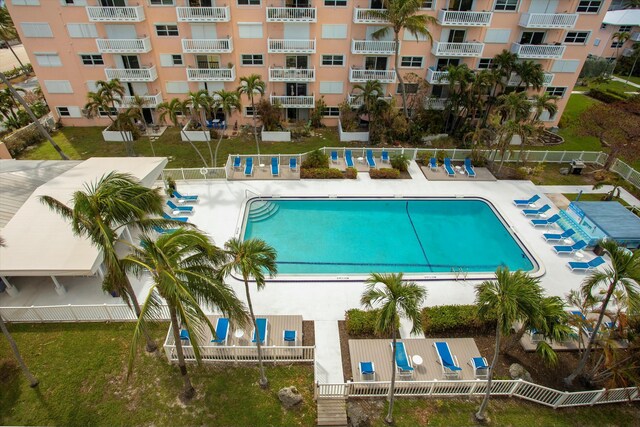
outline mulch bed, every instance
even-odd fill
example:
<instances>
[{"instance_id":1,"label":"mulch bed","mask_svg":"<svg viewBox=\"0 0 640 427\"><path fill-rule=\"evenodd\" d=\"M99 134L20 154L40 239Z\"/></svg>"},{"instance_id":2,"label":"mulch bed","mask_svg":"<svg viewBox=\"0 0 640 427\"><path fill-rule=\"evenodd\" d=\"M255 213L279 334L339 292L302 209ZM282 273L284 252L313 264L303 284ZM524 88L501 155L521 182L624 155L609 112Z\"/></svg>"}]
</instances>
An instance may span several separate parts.
<instances>
[{"instance_id":1,"label":"mulch bed","mask_svg":"<svg viewBox=\"0 0 640 427\"><path fill-rule=\"evenodd\" d=\"M303 335L302 340L302 346L315 346L315 332L314 321L302 321L302 331Z\"/></svg>"}]
</instances>

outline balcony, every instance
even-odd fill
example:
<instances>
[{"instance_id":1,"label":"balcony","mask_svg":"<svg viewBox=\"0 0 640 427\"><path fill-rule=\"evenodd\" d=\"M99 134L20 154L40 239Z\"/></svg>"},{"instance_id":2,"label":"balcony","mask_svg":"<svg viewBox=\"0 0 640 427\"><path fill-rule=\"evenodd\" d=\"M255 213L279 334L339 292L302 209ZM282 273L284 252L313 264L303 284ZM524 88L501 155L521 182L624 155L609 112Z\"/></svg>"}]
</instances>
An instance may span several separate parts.
<instances>
[{"instance_id":1,"label":"balcony","mask_svg":"<svg viewBox=\"0 0 640 427\"><path fill-rule=\"evenodd\" d=\"M348 104L352 107L358 107L363 106L364 102L363 98L355 95L349 94L347 98L347 100ZM389 103L393 98L393 97L389 95L390 96L382 96L377 98L378 100L382 100Z\"/></svg>"},{"instance_id":2,"label":"balcony","mask_svg":"<svg viewBox=\"0 0 640 427\"><path fill-rule=\"evenodd\" d=\"M268 38L268 53L316 53L316 39L302 39L298 40L294 39L274 39Z\"/></svg>"},{"instance_id":3,"label":"balcony","mask_svg":"<svg viewBox=\"0 0 640 427\"><path fill-rule=\"evenodd\" d=\"M294 7L266 7L266 22L288 22L313 23L317 22L316 14L317 8L313 7L302 8Z\"/></svg>"},{"instance_id":4,"label":"balcony","mask_svg":"<svg viewBox=\"0 0 640 427\"><path fill-rule=\"evenodd\" d=\"M477 27L489 26L490 25L493 13L485 11L480 12L478 11L458 11L440 10L438 14L438 23L443 26L454 26Z\"/></svg>"},{"instance_id":5,"label":"balcony","mask_svg":"<svg viewBox=\"0 0 640 427\"><path fill-rule=\"evenodd\" d=\"M315 95L307 96L282 96L270 95L270 102L273 104L277 103L283 108L314 108L315 104Z\"/></svg>"},{"instance_id":6,"label":"balcony","mask_svg":"<svg viewBox=\"0 0 640 427\"><path fill-rule=\"evenodd\" d=\"M529 28L554 29L573 29L577 21L579 15L577 13L571 14L561 14L539 13L526 13L521 15L519 23L520 27Z\"/></svg>"},{"instance_id":7,"label":"balcony","mask_svg":"<svg viewBox=\"0 0 640 427\"><path fill-rule=\"evenodd\" d=\"M192 82L211 81L235 81L235 65L230 68L187 68L187 80Z\"/></svg>"},{"instance_id":8,"label":"balcony","mask_svg":"<svg viewBox=\"0 0 640 427\"><path fill-rule=\"evenodd\" d=\"M425 108L429 109L438 110L444 110L445 107L447 102L447 98L434 98L428 97L430 98L425 98L425 105L424 103Z\"/></svg>"},{"instance_id":9,"label":"balcony","mask_svg":"<svg viewBox=\"0 0 640 427\"><path fill-rule=\"evenodd\" d=\"M518 86L521 84L521 80L520 76L516 73L512 73L510 78L507 83L507 86ZM554 75L553 73L544 73L543 78L543 86L547 86L551 85L552 81L553 81Z\"/></svg>"},{"instance_id":10,"label":"balcony","mask_svg":"<svg viewBox=\"0 0 640 427\"><path fill-rule=\"evenodd\" d=\"M635 31L637 32L632 32L630 36L630 40L634 41L635 42L640 42L640 31Z\"/></svg>"},{"instance_id":11,"label":"balcony","mask_svg":"<svg viewBox=\"0 0 640 427\"><path fill-rule=\"evenodd\" d=\"M466 57L481 57L485 43L474 42L454 43L434 41L432 49L432 53L436 56Z\"/></svg>"},{"instance_id":12,"label":"balcony","mask_svg":"<svg viewBox=\"0 0 640 427\"><path fill-rule=\"evenodd\" d=\"M99 53L146 53L151 51L151 44L149 36L144 38L134 39L97 39L96 41Z\"/></svg>"},{"instance_id":13,"label":"balcony","mask_svg":"<svg viewBox=\"0 0 640 427\"><path fill-rule=\"evenodd\" d=\"M447 77L449 72L445 70L436 71L434 67L429 67L427 70L427 83L434 85L442 85L449 84Z\"/></svg>"},{"instance_id":14,"label":"balcony","mask_svg":"<svg viewBox=\"0 0 640 427\"><path fill-rule=\"evenodd\" d=\"M373 40L352 40L351 50L352 54L370 54L393 55L395 52L395 41Z\"/></svg>"},{"instance_id":15,"label":"balcony","mask_svg":"<svg viewBox=\"0 0 640 427\"><path fill-rule=\"evenodd\" d=\"M122 82L153 82L158 78L157 74L156 65L149 67L136 69L114 68L105 68L106 79L109 80L118 79Z\"/></svg>"},{"instance_id":16,"label":"balcony","mask_svg":"<svg viewBox=\"0 0 640 427\"><path fill-rule=\"evenodd\" d=\"M156 108L159 104L163 102L162 94L160 93L154 95L139 95L145 102L145 107L150 108ZM135 100L135 96L125 96L120 99L119 103L121 108L128 108L132 106Z\"/></svg>"},{"instance_id":17,"label":"balcony","mask_svg":"<svg viewBox=\"0 0 640 427\"><path fill-rule=\"evenodd\" d=\"M230 10L228 6L223 7L177 7L176 10L178 22L230 22Z\"/></svg>"},{"instance_id":18,"label":"balcony","mask_svg":"<svg viewBox=\"0 0 640 427\"><path fill-rule=\"evenodd\" d=\"M560 45L536 45L513 43L511 50L512 53L516 53L521 59L559 59L563 56L566 46Z\"/></svg>"},{"instance_id":19,"label":"balcony","mask_svg":"<svg viewBox=\"0 0 640 427\"><path fill-rule=\"evenodd\" d=\"M381 83L394 83L396 80L396 70L370 70L351 68L349 81L352 83L358 83L377 80Z\"/></svg>"},{"instance_id":20,"label":"balcony","mask_svg":"<svg viewBox=\"0 0 640 427\"><path fill-rule=\"evenodd\" d=\"M358 8L354 8L353 22L356 23L363 24L388 23L385 19L375 15L385 9L374 9Z\"/></svg>"},{"instance_id":21,"label":"balcony","mask_svg":"<svg viewBox=\"0 0 640 427\"><path fill-rule=\"evenodd\" d=\"M122 6L113 7L93 6L87 6L86 11L90 22L141 22L145 20L144 10L142 6L130 6L126 7Z\"/></svg>"},{"instance_id":22,"label":"balcony","mask_svg":"<svg viewBox=\"0 0 640 427\"><path fill-rule=\"evenodd\" d=\"M182 39L182 48L184 53L229 53L233 51L233 45L232 38L225 39Z\"/></svg>"},{"instance_id":23,"label":"balcony","mask_svg":"<svg viewBox=\"0 0 640 427\"><path fill-rule=\"evenodd\" d=\"M303 69L287 69L283 68L271 67L269 70L269 81L274 82L315 82L315 68Z\"/></svg>"}]
</instances>

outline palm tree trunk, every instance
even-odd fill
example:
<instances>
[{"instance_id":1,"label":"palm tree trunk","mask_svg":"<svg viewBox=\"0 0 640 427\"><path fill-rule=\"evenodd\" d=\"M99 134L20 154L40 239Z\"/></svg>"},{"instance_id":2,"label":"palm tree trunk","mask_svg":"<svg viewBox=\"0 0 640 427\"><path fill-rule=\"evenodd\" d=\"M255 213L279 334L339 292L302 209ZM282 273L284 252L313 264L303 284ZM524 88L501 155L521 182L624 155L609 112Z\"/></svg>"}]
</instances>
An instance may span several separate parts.
<instances>
[{"instance_id":1,"label":"palm tree trunk","mask_svg":"<svg viewBox=\"0 0 640 427\"><path fill-rule=\"evenodd\" d=\"M525 334L527 329L525 325L523 323L523 326L513 335L509 341L505 342L501 349L501 352L504 353L511 351L514 347L516 347L520 340L524 335Z\"/></svg>"},{"instance_id":2,"label":"palm tree trunk","mask_svg":"<svg viewBox=\"0 0 640 427\"><path fill-rule=\"evenodd\" d=\"M173 335L176 348L176 352L178 359L178 364L184 384L184 389L180 396L183 401L187 401L191 399L195 396L195 390L191 383L187 370L183 352L182 344L180 339L178 322L175 308L169 305L170 316Z\"/></svg>"},{"instance_id":3,"label":"palm tree trunk","mask_svg":"<svg viewBox=\"0 0 640 427\"><path fill-rule=\"evenodd\" d=\"M400 62L399 51L400 47L399 42L399 32L394 32L395 52L394 59L395 69L400 86L401 89L403 114L408 121L409 118L407 108L407 103L406 90L403 79L399 70L399 60Z\"/></svg>"},{"instance_id":4,"label":"palm tree trunk","mask_svg":"<svg viewBox=\"0 0 640 427\"><path fill-rule=\"evenodd\" d=\"M216 146L215 153L213 156L212 161L212 167L217 167L217 156L219 148L220 145L226 130L226 129L223 128L217 144ZM226 114L224 115L225 119L225 126L226 124Z\"/></svg>"},{"instance_id":5,"label":"palm tree trunk","mask_svg":"<svg viewBox=\"0 0 640 427\"><path fill-rule=\"evenodd\" d=\"M496 327L496 340L493 359L488 371L486 391L482 402L479 408L477 413L475 414L475 418L480 421L484 421L486 418L485 413L489 402L491 391L491 387L493 374L498 360L500 347L501 329L501 322L498 321Z\"/></svg>"},{"instance_id":6,"label":"palm tree trunk","mask_svg":"<svg viewBox=\"0 0 640 427\"><path fill-rule=\"evenodd\" d=\"M245 288L247 300L247 304L249 309L256 336L256 341L260 374L259 384L261 388L266 388L268 385L268 380L265 374L263 363L261 341L262 337L260 337L259 331L254 313L250 295L249 286L247 277L244 277Z\"/></svg>"},{"instance_id":7,"label":"palm tree trunk","mask_svg":"<svg viewBox=\"0 0 640 427\"><path fill-rule=\"evenodd\" d=\"M205 169L206 168L208 167L206 161L201 153L194 143L191 141L187 133L186 132L182 132L182 127L180 127L181 136L182 135L184 135L189 143L193 148L196 152L202 161L204 165ZM174 123L175 126L178 127L178 123Z\"/></svg>"},{"instance_id":8,"label":"palm tree trunk","mask_svg":"<svg viewBox=\"0 0 640 427\"><path fill-rule=\"evenodd\" d=\"M2 38L2 39L7 45L11 52L18 62L24 73L26 77L27 76L29 75L29 71L20 59L13 49L11 45L7 39L3 37Z\"/></svg>"},{"instance_id":9,"label":"palm tree trunk","mask_svg":"<svg viewBox=\"0 0 640 427\"><path fill-rule=\"evenodd\" d=\"M206 127L206 116L205 118L206 113L203 108L203 110L199 112L200 124L202 128L204 137L209 150L210 156L211 167L216 167L216 162L215 164L211 148L210 139L210 132Z\"/></svg>"},{"instance_id":10,"label":"palm tree trunk","mask_svg":"<svg viewBox=\"0 0 640 427\"><path fill-rule=\"evenodd\" d=\"M30 387L34 388L39 385L39 380L32 374L26 365L13 338L9 332L7 328L3 318L0 313L0 328L5 336L13 352L16 359L22 370L24 375L26 376L30 383Z\"/></svg>"},{"instance_id":11,"label":"palm tree trunk","mask_svg":"<svg viewBox=\"0 0 640 427\"><path fill-rule=\"evenodd\" d=\"M256 144L257 150L257 155L260 156L259 141L258 142L257 131L256 116L254 100L253 93L250 97L252 108L252 112L253 112L252 116L253 122L254 132L254 136Z\"/></svg>"},{"instance_id":12,"label":"palm tree trunk","mask_svg":"<svg viewBox=\"0 0 640 427\"><path fill-rule=\"evenodd\" d=\"M391 381L388 396L389 406L387 415L384 421L389 424L393 424L393 416L395 383L396 377L395 357L397 341L396 336L395 319L395 315L392 321L393 328L392 335L392 353L391 362L392 366Z\"/></svg>"}]
</instances>

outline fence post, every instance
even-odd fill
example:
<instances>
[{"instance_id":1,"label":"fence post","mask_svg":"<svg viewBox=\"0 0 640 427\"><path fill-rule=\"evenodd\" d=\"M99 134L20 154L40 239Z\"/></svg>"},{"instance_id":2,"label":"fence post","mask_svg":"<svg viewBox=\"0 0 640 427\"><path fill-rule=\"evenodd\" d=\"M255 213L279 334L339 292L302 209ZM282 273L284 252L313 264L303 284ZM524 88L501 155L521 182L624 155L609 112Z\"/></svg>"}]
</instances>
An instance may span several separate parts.
<instances>
[{"instance_id":1,"label":"fence post","mask_svg":"<svg viewBox=\"0 0 640 427\"><path fill-rule=\"evenodd\" d=\"M562 163L564 160L565 156L567 152L568 151L563 151L563 153L559 162Z\"/></svg>"},{"instance_id":2,"label":"fence post","mask_svg":"<svg viewBox=\"0 0 640 427\"><path fill-rule=\"evenodd\" d=\"M37 318L41 321L43 320L41 316L39 314L37 310L32 304L31 309L32 311Z\"/></svg>"},{"instance_id":3,"label":"fence post","mask_svg":"<svg viewBox=\"0 0 640 427\"><path fill-rule=\"evenodd\" d=\"M472 397L475 390L477 386L479 380L476 380L476 381L473 385L471 389L469 391L469 398L471 398Z\"/></svg>"},{"instance_id":4,"label":"fence post","mask_svg":"<svg viewBox=\"0 0 640 427\"><path fill-rule=\"evenodd\" d=\"M606 391L607 390L603 388L596 394L594 396L589 403L589 406L592 406L597 403L597 402L602 396Z\"/></svg>"},{"instance_id":5,"label":"fence post","mask_svg":"<svg viewBox=\"0 0 640 427\"><path fill-rule=\"evenodd\" d=\"M418 148L415 148L413 154L413 159L411 159L415 161L417 158L418 152Z\"/></svg>"},{"instance_id":6,"label":"fence post","mask_svg":"<svg viewBox=\"0 0 640 427\"><path fill-rule=\"evenodd\" d=\"M319 384L317 380L315 381L314 394L314 401L317 401L319 393L318 388L319 390Z\"/></svg>"},{"instance_id":7,"label":"fence post","mask_svg":"<svg viewBox=\"0 0 640 427\"><path fill-rule=\"evenodd\" d=\"M544 163L546 160L547 156L549 152L548 150L546 151L545 152L543 158L541 162L542 163Z\"/></svg>"},{"instance_id":8,"label":"fence post","mask_svg":"<svg viewBox=\"0 0 640 427\"><path fill-rule=\"evenodd\" d=\"M512 387L512 388L509 393L509 395L511 398L523 382L523 381L524 380L520 379L516 382L514 382L514 384Z\"/></svg>"},{"instance_id":9,"label":"fence post","mask_svg":"<svg viewBox=\"0 0 640 427\"><path fill-rule=\"evenodd\" d=\"M74 321L78 321L78 319L74 309L73 310L73 306L70 304L68 304L69 309L73 317L73 318Z\"/></svg>"},{"instance_id":10,"label":"fence post","mask_svg":"<svg viewBox=\"0 0 640 427\"><path fill-rule=\"evenodd\" d=\"M186 180L184 172L184 168L181 168L182 179L185 180Z\"/></svg>"},{"instance_id":11,"label":"fence post","mask_svg":"<svg viewBox=\"0 0 640 427\"><path fill-rule=\"evenodd\" d=\"M106 302L105 304L103 304L103 305L106 315L111 322L113 320L110 312L108 307L107 306Z\"/></svg>"},{"instance_id":12,"label":"fence post","mask_svg":"<svg viewBox=\"0 0 640 427\"><path fill-rule=\"evenodd\" d=\"M344 387L343 393L343 397L347 400L350 394L351 381L349 380L348 379Z\"/></svg>"},{"instance_id":13,"label":"fence post","mask_svg":"<svg viewBox=\"0 0 640 427\"><path fill-rule=\"evenodd\" d=\"M566 400L570 393L565 391L557 400L554 404L552 409L556 409Z\"/></svg>"}]
</instances>

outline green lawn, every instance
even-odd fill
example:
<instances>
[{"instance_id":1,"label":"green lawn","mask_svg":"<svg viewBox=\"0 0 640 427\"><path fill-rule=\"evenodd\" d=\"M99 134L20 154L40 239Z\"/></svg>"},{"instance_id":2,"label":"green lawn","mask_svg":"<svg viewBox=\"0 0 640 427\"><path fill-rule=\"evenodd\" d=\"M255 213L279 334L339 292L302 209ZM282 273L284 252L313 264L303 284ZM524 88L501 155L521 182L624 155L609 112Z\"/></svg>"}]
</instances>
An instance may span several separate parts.
<instances>
[{"instance_id":1,"label":"green lawn","mask_svg":"<svg viewBox=\"0 0 640 427\"><path fill-rule=\"evenodd\" d=\"M624 80L628 80L636 84L640 84L640 76L630 76L616 75L616 77L617 77Z\"/></svg>"},{"instance_id":2,"label":"green lawn","mask_svg":"<svg viewBox=\"0 0 640 427\"><path fill-rule=\"evenodd\" d=\"M156 358L142 353L138 357L133 375L128 382L125 377L126 363L133 325L123 323L95 324L56 324L14 325L10 328L28 365L41 382L37 389L31 389L14 361L6 340L0 338L0 425L47 425L70 426L83 425L108 426L135 425L296 426L312 426L316 417L316 408L313 399L313 367L309 365L279 366L267 365L266 370L271 385L263 391L257 383L259 373L256 367L235 367L231 364L198 367L192 364L188 368L198 395L193 402L184 407L177 398L182 384L177 367L168 364L163 356ZM283 411L277 396L278 389L294 384L305 397L299 410ZM160 324L152 331L159 343L166 333L166 324Z\"/></svg>"},{"instance_id":3,"label":"green lawn","mask_svg":"<svg viewBox=\"0 0 640 427\"><path fill-rule=\"evenodd\" d=\"M583 193L580 197L580 201L601 201L605 193L596 194L598 193ZM578 194L576 193L571 193L569 194L563 194L567 199L571 201L575 201ZM629 204L623 200L619 198L614 198L614 201L617 201L623 205L628 206Z\"/></svg>"},{"instance_id":4,"label":"green lawn","mask_svg":"<svg viewBox=\"0 0 640 427\"><path fill-rule=\"evenodd\" d=\"M587 91L593 87L604 91L611 90L621 93L628 92L633 92L638 91L638 88L628 85L622 82L612 80L608 82L600 84L592 84L588 86L580 86L576 85L573 89L575 91Z\"/></svg>"},{"instance_id":5,"label":"green lawn","mask_svg":"<svg viewBox=\"0 0 640 427\"><path fill-rule=\"evenodd\" d=\"M563 114L562 122L567 124L565 127L560 128L558 134L564 138L565 142L559 145L547 147L541 147L544 149L564 151L601 151L602 147L597 137L585 136L579 135L578 130L578 125L577 120L579 115L590 106L600 101L580 94L573 94L570 97Z\"/></svg>"}]
</instances>

